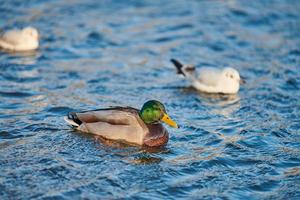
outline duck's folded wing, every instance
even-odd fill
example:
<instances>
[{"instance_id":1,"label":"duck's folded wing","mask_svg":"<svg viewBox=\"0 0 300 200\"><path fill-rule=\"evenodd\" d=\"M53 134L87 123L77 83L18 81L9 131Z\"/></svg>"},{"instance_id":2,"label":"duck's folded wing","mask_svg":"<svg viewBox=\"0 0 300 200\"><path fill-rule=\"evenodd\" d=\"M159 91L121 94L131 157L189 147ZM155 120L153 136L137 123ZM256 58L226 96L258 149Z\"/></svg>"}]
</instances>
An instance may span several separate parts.
<instances>
[{"instance_id":1,"label":"duck's folded wing","mask_svg":"<svg viewBox=\"0 0 300 200\"><path fill-rule=\"evenodd\" d=\"M221 70L213 68L208 67L204 67L199 69L199 74L198 78L199 82L200 82L204 85L208 86L215 86L217 85L221 74Z\"/></svg>"},{"instance_id":2,"label":"duck's folded wing","mask_svg":"<svg viewBox=\"0 0 300 200\"><path fill-rule=\"evenodd\" d=\"M100 122L104 122L116 125L129 125L136 122L136 118L138 114L139 113L135 110L127 108L115 107L117 108L102 109L77 113L75 113L78 119L82 122L89 123Z\"/></svg>"},{"instance_id":3,"label":"duck's folded wing","mask_svg":"<svg viewBox=\"0 0 300 200\"><path fill-rule=\"evenodd\" d=\"M136 125L120 125L112 124L105 122L95 122L93 123L84 123L80 125L77 129L84 132L90 133L101 136L108 139L119 140L121 140L126 141L130 143L134 143L142 146L145 133L144 129L140 126Z\"/></svg>"},{"instance_id":4,"label":"duck's folded wing","mask_svg":"<svg viewBox=\"0 0 300 200\"><path fill-rule=\"evenodd\" d=\"M120 140L124 140L128 142L135 143L140 145L142 144L145 133L144 127L141 125L137 110L133 109L126 108L113 108L111 109L102 109L98 110L88 111L77 113L70 113L67 119L78 125L77 129L84 132L87 132L102 136L109 139ZM71 122L70 124L74 126Z\"/></svg>"}]
</instances>

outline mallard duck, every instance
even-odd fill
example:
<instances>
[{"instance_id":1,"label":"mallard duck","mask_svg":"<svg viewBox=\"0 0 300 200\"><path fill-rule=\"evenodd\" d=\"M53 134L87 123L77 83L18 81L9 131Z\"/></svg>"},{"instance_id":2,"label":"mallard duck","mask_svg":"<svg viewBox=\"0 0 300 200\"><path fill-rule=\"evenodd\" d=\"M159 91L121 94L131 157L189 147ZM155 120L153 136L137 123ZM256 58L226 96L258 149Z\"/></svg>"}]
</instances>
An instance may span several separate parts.
<instances>
[{"instance_id":1,"label":"mallard duck","mask_svg":"<svg viewBox=\"0 0 300 200\"><path fill-rule=\"evenodd\" d=\"M154 100L150 100L145 103L140 110L130 107L114 107L74 113L75 112L70 113L65 117L65 121L80 131L102 136L107 139L118 140L122 140L128 143L152 147L157 146L161 146L167 143L169 136L168 132L160 122L163 122L174 128L178 128L178 125L167 115L165 107L161 102Z\"/></svg>"},{"instance_id":2,"label":"mallard duck","mask_svg":"<svg viewBox=\"0 0 300 200\"><path fill-rule=\"evenodd\" d=\"M175 59L170 59L177 69L177 73L183 75L187 80L191 82L193 87L202 92L209 93L213 93L234 94L239 91L240 85L246 82L240 77L239 73L236 69L228 67L222 69L218 69L209 67L203 67L197 70L197 73L195 66L191 65L184 65Z\"/></svg>"},{"instance_id":3,"label":"mallard duck","mask_svg":"<svg viewBox=\"0 0 300 200\"><path fill-rule=\"evenodd\" d=\"M34 50L38 48L39 44L39 35L38 30L32 27L27 27L20 30L14 29L15 30L10 30L6 32L0 36L0 48L11 51L25 51Z\"/></svg>"}]
</instances>

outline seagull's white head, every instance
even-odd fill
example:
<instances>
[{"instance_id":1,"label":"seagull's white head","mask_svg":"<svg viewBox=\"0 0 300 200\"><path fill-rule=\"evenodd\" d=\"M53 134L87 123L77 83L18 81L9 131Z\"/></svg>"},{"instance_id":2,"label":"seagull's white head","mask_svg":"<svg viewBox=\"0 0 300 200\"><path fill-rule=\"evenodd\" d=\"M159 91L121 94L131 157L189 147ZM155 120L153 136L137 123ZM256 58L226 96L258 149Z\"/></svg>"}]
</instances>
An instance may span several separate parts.
<instances>
[{"instance_id":1,"label":"seagull's white head","mask_svg":"<svg viewBox=\"0 0 300 200\"><path fill-rule=\"evenodd\" d=\"M232 68L229 67L225 68L222 72L222 74L223 78L224 78L230 81L235 82L239 84L241 83L241 79L238 71Z\"/></svg>"},{"instance_id":2,"label":"seagull's white head","mask_svg":"<svg viewBox=\"0 0 300 200\"><path fill-rule=\"evenodd\" d=\"M27 27L22 30L22 31L24 35L28 36L37 40L39 39L39 34L37 30L38 29L36 29L32 27Z\"/></svg>"},{"instance_id":3,"label":"seagull's white head","mask_svg":"<svg viewBox=\"0 0 300 200\"><path fill-rule=\"evenodd\" d=\"M240 85L241 84L245 83L243 79L241 79L241 78L238 71L232 68L228 68L230 67L223 69L221 77L222 81L220 81L221 85L220 87L222 88L221 92L224 93L237 93L239 89Z\"/></svg>"}]
</instances>

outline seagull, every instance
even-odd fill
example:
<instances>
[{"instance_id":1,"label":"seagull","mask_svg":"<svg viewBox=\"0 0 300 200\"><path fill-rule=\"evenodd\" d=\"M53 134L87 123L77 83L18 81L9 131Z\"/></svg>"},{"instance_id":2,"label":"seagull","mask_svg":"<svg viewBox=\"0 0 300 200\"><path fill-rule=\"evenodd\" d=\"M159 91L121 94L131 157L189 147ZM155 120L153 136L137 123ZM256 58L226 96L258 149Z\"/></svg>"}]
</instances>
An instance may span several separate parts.
<instances>
[{"instance_id":1,"label":"seagull","mask_svg":"<svg viewBox=\"0 0 300 200\"><path fill-rule=\"evenodd\" d=\"M34 50L38 48L39 44L39 35L38 30L32 27L27 27L20 30L18 29L9 30L9 31L3 33L0 37L0 48L10 51L25 51Z\"/></svg>"},{"instance_id":2,"label":"seagull","mask_svg":"<svg viewBox=\"0 0 300 200\"><path fill-rule=\"evenodd\" d=\"M185 65L181 63L175 59L171 59L171 61L177 69L177 73L183 75L187 80L191 82L193 87L202 92L207 93L213 93L232 94L236 94L239 90L240 84L244 84L245 82L240 76L238 71L236 69L228 67L222 69L218 69L209 67L203 67L197 70L196 70L195 66L191 65Z\"/></svg>"}]
</instances>

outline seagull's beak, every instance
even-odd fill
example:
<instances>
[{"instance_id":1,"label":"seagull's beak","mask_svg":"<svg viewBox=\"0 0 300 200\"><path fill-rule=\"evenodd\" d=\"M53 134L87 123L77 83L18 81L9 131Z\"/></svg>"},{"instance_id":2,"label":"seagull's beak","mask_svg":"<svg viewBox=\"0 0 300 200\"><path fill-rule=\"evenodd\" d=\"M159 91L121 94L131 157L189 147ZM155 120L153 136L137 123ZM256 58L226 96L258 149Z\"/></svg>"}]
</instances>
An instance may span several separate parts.
<instances>
[{"instance_id":1,"label":"seagull's beak","mask_svg":"<svg viewBox=\"0 0 300 200\"><path fill-rule=\"evenodd\" d=\"M172 127L176 128L180 128L179 127L176 122L175 122L165 113L164 112L163 119L162 117L161 121L167 124Z\"/></svg>"},{"instance_id":2,"label":"seagull's beak","mask_svg":"<svg viewBox=\"0 0 300 200\"><path fill-rule=\"evenodd\" d=\"M243 85L244 84L246 83L245 78L241 76L240 79L239 83Z\"/></svg>"}]
</instances>

